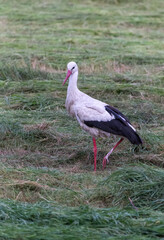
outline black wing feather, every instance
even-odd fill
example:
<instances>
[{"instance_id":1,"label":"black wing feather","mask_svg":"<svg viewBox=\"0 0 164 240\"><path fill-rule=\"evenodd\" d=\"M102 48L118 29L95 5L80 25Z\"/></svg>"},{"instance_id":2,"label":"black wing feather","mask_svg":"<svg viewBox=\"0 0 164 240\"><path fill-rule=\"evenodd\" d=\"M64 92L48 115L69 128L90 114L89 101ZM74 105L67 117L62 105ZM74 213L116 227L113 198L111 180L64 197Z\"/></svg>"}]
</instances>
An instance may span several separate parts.
<instances>
[{"instance_id":1,"label":"black wing feather","mask_svg":"<svg viewBox=\"0 0 164 240\"><path fill-rule=\"evenodd\" d=\"M92 128L94 127L99 129L103 131L111 133L115 135L119 135L125 137L133 144L142 144L142 141L138 134L129 126L130 123L128 119L118 110L108 105L109 106L105 106L106 111L110 114L114 115L115 119L113 119L109 121L84 121L84 122L87 126Z\"/></svg>"},{"instance_id":2,"label":"black wing feather","mask_svg":"<svg viewBox=\"0 0 164 240\"><path fill-rule=\"evenodd\" d=\"M125 122L130 123L129 119L122 113L116 108L113 107L109 105L108 105L106 106L105 107L106 111L109 112L109 113L114 115L116 119L118 119L123 120L123 118Z\"/></svg>"}]
</instances>

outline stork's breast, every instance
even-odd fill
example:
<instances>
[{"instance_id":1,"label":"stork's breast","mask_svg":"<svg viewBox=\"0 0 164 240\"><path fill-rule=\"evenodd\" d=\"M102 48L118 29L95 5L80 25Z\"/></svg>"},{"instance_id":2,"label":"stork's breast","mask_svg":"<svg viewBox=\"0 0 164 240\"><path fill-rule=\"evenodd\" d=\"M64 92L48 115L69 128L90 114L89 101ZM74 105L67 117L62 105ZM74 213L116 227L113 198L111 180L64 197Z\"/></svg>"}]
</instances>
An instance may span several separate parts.
<instances>
[{"instance_id":1,"label":"stork's breast","mask_svg":"<svg viewBox=\"0 0 164 240\"><path fill-rule=\"evenodd\" d=\"M74 101L72 100L70 101L66 101L65 105L68 113L73 117L75 117L75 112L74 105Z\"/></svg>"}]
</instances>

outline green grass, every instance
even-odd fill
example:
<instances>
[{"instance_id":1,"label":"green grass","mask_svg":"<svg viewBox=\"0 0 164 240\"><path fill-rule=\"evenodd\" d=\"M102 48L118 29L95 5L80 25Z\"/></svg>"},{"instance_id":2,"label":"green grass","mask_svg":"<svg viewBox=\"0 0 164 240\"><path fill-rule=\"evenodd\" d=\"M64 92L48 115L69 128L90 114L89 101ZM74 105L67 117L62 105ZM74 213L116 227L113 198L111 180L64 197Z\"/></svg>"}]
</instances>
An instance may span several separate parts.
<instances>
[{"instance_id":1,"label":"green grass","mask_svg":"<svg viewBox=\"0 0 164 240\"><path fill-rule=\"evenodd\" d=\"M143 0L137 1L127 0L85 0L81 2L74 0L18 1L0 0L0 27L1 31L0 52L0 177L0 239L47 239L162 239L164 235L163 211L164 207L164 169L163 153L164 139L163 129L164 69L164 43L163 39L164 5L163 0ZM123 142L110 157L110 162L106 170L102 172L102 160L104 156L117 140L112 137L108 139L98 139L98 171L93 173L93 149L91 137L81 130L77 122L68 116L65 108L66 86L62 86L66 71L66 66L69 61L77 61L79 68L79 88L88 94L118 108L126 114L141 136L144 142L143 147L136 148L127 141Z\"/></svg>"},{"instance_id":2,"label":"green grass","mask_svg":"<svg viewBox=\"0 0 164 240\"><path fill-rule=\"evenodd\" d=\"M164 223L162 216L159 211L155 213L146 209L141 210L137 212L133 210L125 209L127 210L119 210L119 214L117 209L104 208L100 209L87 207L72 208L62 207L53 204L43 203L39 203L34 205L11 202L9 207L9 201L7 201L0 204L2 211L1 218L5 223L0 226L1 231L0 236L6 239L20 239L23 233L23 239L85 239L108 239L160 239L163 233L162 226ZM149 238L145 237L149 233ZM136 233L139 235L136 237Z\"/></svg>"}]
</instances>

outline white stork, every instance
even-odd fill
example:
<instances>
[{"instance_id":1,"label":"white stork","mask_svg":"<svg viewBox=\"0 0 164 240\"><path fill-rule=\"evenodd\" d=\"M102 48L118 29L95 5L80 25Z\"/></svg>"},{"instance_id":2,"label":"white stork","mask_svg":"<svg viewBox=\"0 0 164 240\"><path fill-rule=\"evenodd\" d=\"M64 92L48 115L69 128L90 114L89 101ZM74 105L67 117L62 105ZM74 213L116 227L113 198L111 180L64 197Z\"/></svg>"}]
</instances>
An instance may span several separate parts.
<instances>
[{"instance_id":1,"label":"white stork","mask_svg":"<svg viewBox=\"0 0 164 240\"><path fill-rule=\"evenodd\" d=\"M115 148L123 141L124 137L128 139L132 144L138 144L136 145L142 144L142 140L136 132L135 128L131 125L129 121L120 111L113 107L105 103L95 99L80 91L77 86L78 74L78 65L74 62L69 62L67 66L68 71L65 79L62 85L64 85L69 77L69 84L68 84L66 101L65 105L68 112L71 116L76 118L82 128L86 131L93 137L94 155L94 169L96 172L97 145L96 147L96 137L100 136L101 137L108 137L112 134L122 136L122 137L110 151L106 155L103 160L103 170L106 165L106 162L108 162L108 158Z\"/></svg>"}]
</instances>

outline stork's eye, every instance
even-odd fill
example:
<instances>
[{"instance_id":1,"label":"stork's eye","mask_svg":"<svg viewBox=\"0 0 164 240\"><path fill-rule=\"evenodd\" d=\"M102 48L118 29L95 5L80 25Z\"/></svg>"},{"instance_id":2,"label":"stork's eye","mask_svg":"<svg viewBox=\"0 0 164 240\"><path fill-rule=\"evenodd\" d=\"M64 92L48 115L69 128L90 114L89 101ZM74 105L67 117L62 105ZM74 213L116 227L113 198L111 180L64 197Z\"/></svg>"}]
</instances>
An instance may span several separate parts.
<instances>
[{"instance_id":1,"label":"stork's eye","mask_svg":"<svg viewBox=\"0 0 164 240\"><path fill-rule=\"evenodd\" d=\"M73 70L75 67L75 66L71 69Z\"/></svg>"}]
</instances>

